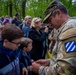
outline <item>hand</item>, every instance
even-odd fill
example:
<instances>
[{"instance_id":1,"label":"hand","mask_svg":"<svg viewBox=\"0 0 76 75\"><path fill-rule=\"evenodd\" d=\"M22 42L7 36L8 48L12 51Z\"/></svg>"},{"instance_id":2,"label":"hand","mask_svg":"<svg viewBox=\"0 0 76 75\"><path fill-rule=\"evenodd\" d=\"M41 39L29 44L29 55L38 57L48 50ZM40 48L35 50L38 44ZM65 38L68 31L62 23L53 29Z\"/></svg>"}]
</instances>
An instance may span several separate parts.
<instances>
[{"instance_id":1,"label":"hand","mask_svg":"<svg viewBox=\"0 0 76 75\"><path fill-rule=\"evenodd\" d=\"M56 41L57 39L58 38L50 35L48 37L49 40Z\"/></svg>"},{"instance_id":2,"label":"hand","mask_svg":"<svg viewBox=\"0 0 76 75\"><path fill-rule=\"evenodd\" d=\"M48 66L50 63L48 59L41 59L39 60L38 60L35 62L43 66Z\"/></svg>"},{"instance_id":3,"label":"hand","mask_svg":"<svg viewBox=\"0 0 76 75\"><path fill-rule=\"evenodd\" d=\"M38 73L39 69L41 66L40 64L34 62L33 64L32 62L32 71L36 73Z\"/></svg>"},{"instance_id":4,"label":"hand","mask_svg":"<svg viewBox=\"0 0 76 75\"><path fill-rule=\"evenodd\" d=\"M27 67L28 71L32 71L32 66L29 66Z\"/></svg>"},{"instance_id":5,"label":"hand","mask_svg":"<svg viewBox=\"0 0 76 75\"><path fill-rule=\"evenodd\" d=\"M49 35L48 38L50 40L52 40L52 35Z\"/></svg>"},{"instance_id":6,"label":"hand","mask_svg":"<svg viewBox=\"0 0 76 75\"><path fill-rule=\"evenodd\" d=\"M45 28L44 32L48 33L49 31L48 27L45 27Z\"/></svg>"},{"instance_id":7,"label":"hand","mask_svg":"<svg viewBox=\"0 0 76 75\"><path fill-rule=\"evenodd\" d=\"M24 68L26 67L22 68L22 75L26 75L24 74L28 75L28 72L26 68Z\"/></svg>"},{"instance_id":8,"label":"hand","mask_svg":"<svg viewBox=\"0 0 76 75\"><path fill-rule=\"evenodd\" d=\"M31 62L32 63L35 61L32 59Z\"/></svg>"},{"instance_id":9,"label":"hand","mask_svg":"<svg viewBox=\"0 0 76 75\"><path fill-rule=\"evenodd\" d=\"M57 39L57 37L53 37L53 40L56 41Z\"/></svg>"}]
</instances>

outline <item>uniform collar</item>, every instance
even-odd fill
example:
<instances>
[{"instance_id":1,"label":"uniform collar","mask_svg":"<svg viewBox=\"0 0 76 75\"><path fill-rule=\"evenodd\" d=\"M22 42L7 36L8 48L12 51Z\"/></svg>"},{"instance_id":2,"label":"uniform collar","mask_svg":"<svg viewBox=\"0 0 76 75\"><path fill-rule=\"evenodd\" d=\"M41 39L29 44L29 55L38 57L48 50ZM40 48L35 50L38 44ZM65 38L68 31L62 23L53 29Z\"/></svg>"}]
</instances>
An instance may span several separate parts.
<instances>
[{"instance_id":1,"label":"uniform collar","mask_svg":"<svg viewBox=\"0 0 76 75\"><path fill-rule=\"evenodd\" d=\"M59 34L66 25L66 23L68 23L70 19L69 19L63 23L59 28L58 30L57 28L57 31Z\"/></svg>"}]
</instances>

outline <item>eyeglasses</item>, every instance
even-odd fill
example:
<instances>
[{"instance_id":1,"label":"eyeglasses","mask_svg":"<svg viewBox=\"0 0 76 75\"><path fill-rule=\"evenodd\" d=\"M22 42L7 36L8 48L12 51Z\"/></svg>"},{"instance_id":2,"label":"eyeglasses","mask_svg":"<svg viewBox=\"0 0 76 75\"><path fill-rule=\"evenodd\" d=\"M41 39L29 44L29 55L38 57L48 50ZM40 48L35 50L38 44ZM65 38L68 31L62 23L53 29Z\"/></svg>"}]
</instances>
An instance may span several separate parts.
<instances>
[{"instance_id":1,"label":"eyeglasses","mask_svg":"<svg viewBox=\"0 0 76 75\"><path fill-rule=\"evenodd\" d=\"M20 43L21 42L15 43L17 42L10 42L17 45L17 47Z\"/></svg>"}]
</instances>

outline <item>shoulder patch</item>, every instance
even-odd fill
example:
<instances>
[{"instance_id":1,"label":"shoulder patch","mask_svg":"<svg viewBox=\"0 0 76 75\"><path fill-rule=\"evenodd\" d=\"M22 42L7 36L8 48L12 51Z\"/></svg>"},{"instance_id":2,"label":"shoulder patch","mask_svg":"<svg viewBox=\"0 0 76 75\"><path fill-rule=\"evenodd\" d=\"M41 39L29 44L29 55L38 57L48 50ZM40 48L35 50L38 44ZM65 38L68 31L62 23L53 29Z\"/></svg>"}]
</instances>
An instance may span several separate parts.
<instances>
[{"instance_id":1,"label":"shoulder patch","mask_svg":"<svg viewBox=\"0 0 76 75\"><path fill-rule=\"evenodd\" d=\"M65 49L67 53L72 52L76 52L76 42L74 41L68 41L70 42L66 42L65 45Z\"/></svg>"}]
</instances>

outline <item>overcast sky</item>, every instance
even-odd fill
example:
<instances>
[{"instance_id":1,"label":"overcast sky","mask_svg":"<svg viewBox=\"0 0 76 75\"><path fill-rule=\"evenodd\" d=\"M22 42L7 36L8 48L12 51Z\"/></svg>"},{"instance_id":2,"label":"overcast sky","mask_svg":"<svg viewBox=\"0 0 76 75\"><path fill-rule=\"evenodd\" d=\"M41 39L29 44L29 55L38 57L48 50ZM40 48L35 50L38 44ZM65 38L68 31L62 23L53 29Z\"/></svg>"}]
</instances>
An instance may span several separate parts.
<instances>
[{"instance_id":1,"label":"overcast sky","mask_svg":"<svg viewBox=\"0 0 76 75\"><path fill-rule=\"evenodd\" d=\"M72 0L75 1L76 1L76 0Z\"/></svg>"}]
</instances>

